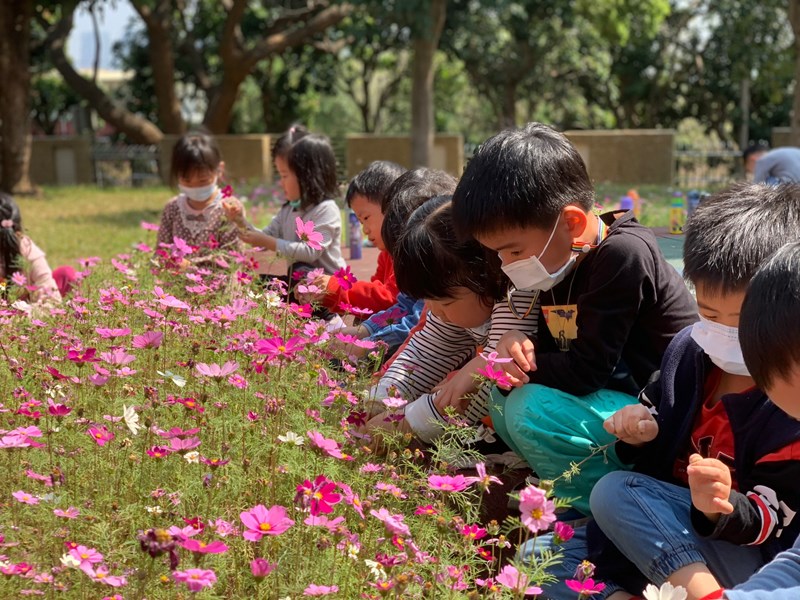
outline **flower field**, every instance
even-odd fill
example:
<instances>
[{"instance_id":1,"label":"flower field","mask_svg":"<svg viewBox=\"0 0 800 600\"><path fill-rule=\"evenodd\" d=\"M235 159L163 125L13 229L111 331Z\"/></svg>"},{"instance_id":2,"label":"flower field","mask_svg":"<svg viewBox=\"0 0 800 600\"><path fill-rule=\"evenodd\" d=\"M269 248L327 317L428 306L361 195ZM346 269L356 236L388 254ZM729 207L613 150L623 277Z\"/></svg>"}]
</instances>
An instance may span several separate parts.
<instances>
[{"instance_id":1,"label":"flower field","mask_svg":"<svg viewBox=\"0 0 800 600\"><path fill-rule=\"evenodd\" d=\"M306 596L459 598L471 595L516 598L539 593L549 555L533 567L509 563L508 533L526 538L552 522L553 503L538 488L527 488L520 497L524 517L500 524L479 522L479 503L498 484L481 467L467 477L450 468L458 435L457 429L438 447L425 452L409 448L406 437L385 435L380 448L359 430L365 419L364 398L374 364L353 365L347 358L347 344L311 317L310 307L284 303L277 284L264 286L252 273L253 262L243 255L217 253L213 261L186 268L196 250L178 242L153 259L154 233L145 229L138 250L107 261L86 258L80 284L69 299L58 307L32 307L14 301L15 286L2 307L0 437L0 598L39 595L61 598L298 598ZM399 408L403 401L387 399L386 406Z\"/></svg>"}]
</instances>

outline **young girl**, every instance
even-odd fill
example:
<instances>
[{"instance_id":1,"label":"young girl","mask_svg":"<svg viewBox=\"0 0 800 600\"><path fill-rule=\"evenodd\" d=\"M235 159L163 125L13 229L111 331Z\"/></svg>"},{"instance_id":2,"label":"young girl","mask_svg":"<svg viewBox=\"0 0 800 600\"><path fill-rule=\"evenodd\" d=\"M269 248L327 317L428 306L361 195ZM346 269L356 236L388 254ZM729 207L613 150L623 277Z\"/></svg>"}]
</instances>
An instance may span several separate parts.
<instances>
[{"instance_id":1,"label":"young girl","mask_svg":"<svg viewBox=\"0 0 800 600\"><path fill-rule=\"evenodd\" d=\"M381 399L391 396L390 388L396 389L409 403L405 408L406 421L401 423L401 429L410 430L424 442L432 442L443 430L448 405L463 414L469 422L478 425L488 413L489 386L478 389L473 377L486 363L480 356L476 356L445 384L436 389L447 376L475 354L477 346L491 351L504 332L514 328L535 335L538 315L534 292L517 292L512 300L504 297L502 282L488 266L484 250L475 241L461 242L454 232L450 195L432 199L413 212L408 222L406 230L393 245L397 281L399 289L415 297L424 298L429 312L423 329L415 334L381 379L371 394L380 406ZM384 414L370 420L368 428L387 428ZM462 401L467 394L476 394L470 403Z\"/></svg>"},{"instance_id":2,"label":"young girl","mask_svg":"<svg viewBox=\"0 0 800 600\"><path fill-rule=\"evenodd\" d=\"M222 196L219 184L224 168L218 146L211 136L200 133L184 135L176 144L172 153L171 178L178 183L180 194L169 201L162 214L158 237L159 244L172 244L175 237L181 238L190 245L198 247L207 251L213 248L238 249L240 245L236 228L226 221L222 205Z\"/></svg>"},{"instance_id":3,"label":"young girl","mask_svg":"<svg viewBox=\"0 0 800 600\"><path fill-rule=\"evenodd\" d=\"M7 286L17 281L26 288L17 298L34 303L40 303L46 301L61 302L61 295L43 251L23 232L20 211L16 203L10 195L0 192L0 276ZM19 279L24 276L25 284Z\"/></svg>"},{"instance_id":4,"label":"young girl","mask_svg":"<svg viewBox=\"0 0 800 600\"><path fill-rule=\"evenodd\" d=\"M246 243L279 253L290 262L290 274L298 269L307 270L322 268L325 274L331 275L345 266L340 247L341 227L341 217L339 207L334 199L337 194L336 162L333 150L327 137L315 134L299 135L293 127L277 141L273 149L275 164L287 201L263 232L247 221L241 203L233 198L225 204L226 215L238 225L240 239ZM298 217L304 222L313 222L315 231L322 235L319 250L301 240L296 232Z\"/></svg>"}]
</instances>

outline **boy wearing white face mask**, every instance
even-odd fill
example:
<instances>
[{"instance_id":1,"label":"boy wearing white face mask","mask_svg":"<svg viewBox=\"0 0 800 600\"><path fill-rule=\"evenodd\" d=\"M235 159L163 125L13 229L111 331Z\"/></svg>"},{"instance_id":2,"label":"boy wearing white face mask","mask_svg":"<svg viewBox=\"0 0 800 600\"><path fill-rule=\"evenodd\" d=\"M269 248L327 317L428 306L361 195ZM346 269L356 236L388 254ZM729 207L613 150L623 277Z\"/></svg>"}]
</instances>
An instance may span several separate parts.
<instances>
[{"instance_id":1,"label":"boy wearing white face mask","mask_svg":"<svg viewBox=\"0 0 800 600\"><path fill-rule=\"evenodd\" d=\"M589 503L597 525L607 538L598 563L598 573L635 592L642 589L633 574L659 585L666 581L686 588L690 598L713 598L719 588L738 585L779 552L791 546L800 531L800 487L800 423L775 406L749 375L738 340L738 327L747 285L760 266L785 242L800 239L800 185L770 186L742 184L707 199L685 224L685 276L695 287L701 321L677 335L666 351L658 378L641 393L641 403L623 408L606 421L606 429L621 440L616 444L617 456L633 466L635 473L618 471L604 476L595 486ZM626 573L620 552L629 562Z\"/></svg>"},{"instance_id":2,"label":"boy wearing white face mask","mask_svg":"<svg viewBox=\"0 0 800 600\"><path fill-rule=\"evenodd\" d=\"M168 202L162 213L158 236L158 244L172 244L176 236L188 244L200 248L200 254L218 248L237 251L241 247L236 227L225 219L219 182L224 168L218 146L211 136L197 133L182 136L173 148L171 167L172 180L178 183L180 194Z\"/></svg>"},{"instance_id":3,"label":"boy wearing white face mask","mask_svg":"<svg viewBox=\"0 0 800 600\"><path fill-rule=\"evenodd\" d=\"M631 404L657 368L670 341L680 330L697 320L695 303L677 271L666 261L651 230L637 222L631 210L595 215L593 186L580 154L564 135L536 122L521 129L503 131L484 143L469 162L453 197L454 222L462 235L472 237L500 258L503 271L513 284L508 294L509 305L519 290L538 291L530 306L540 302L537 336L528 336L518 328L503 335L497 346L498 355L514 359L503 366L517 388L505 396L494 390L490 407L493 425L500 437L544 479L554 479L572 468L572 463L582 463L580 477L557 481L556 496L578 499L572 505L588 516L588 496L595 481L606 472L622 467L613 452L591 456L592 449L613 441L601 423L623 405Z\"/></svg>"}]
</instances>

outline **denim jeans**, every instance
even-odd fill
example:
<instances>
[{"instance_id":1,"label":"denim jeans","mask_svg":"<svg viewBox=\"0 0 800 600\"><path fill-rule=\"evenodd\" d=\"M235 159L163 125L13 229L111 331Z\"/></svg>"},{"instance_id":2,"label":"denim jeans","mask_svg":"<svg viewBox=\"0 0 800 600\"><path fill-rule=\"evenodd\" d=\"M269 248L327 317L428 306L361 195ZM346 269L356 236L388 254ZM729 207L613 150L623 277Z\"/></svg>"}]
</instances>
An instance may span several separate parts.
<instances>
[{"instance_id":1,"label":"denim jeans","mask_svg":"<svg viewBox=\"0 0 800 600\"><path fill-rule=\"evenodd\" d=\"M590 501L593 516L604 533L617 547L650 581L659 586L672 574L681 568L694 563L704 563L723 587L731 587L744 581L764 564L759 546L741 546L725 541L701 537L694 530L690 519L691 497L690 490L643 475L629 472L612 472L601 478L592 491Z\"/></svg>"}]
</instances>

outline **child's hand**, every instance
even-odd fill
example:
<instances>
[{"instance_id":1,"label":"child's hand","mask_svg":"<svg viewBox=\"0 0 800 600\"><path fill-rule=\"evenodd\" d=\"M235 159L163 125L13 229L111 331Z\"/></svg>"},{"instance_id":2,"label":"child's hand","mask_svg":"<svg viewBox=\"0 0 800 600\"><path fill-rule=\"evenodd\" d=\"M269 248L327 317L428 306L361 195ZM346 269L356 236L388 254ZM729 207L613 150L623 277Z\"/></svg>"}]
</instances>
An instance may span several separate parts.
<instances>
[{"instance_id":1,"label":"child's hand","mask_svg":"<svg viewBox=\"0 0 800 600\"><path fill-rule=\"evenodd\" d=\"M264 237L265 237L263 233L255 229L248 229L242 230L240 229L237 234L240 240L245 243L255 246L257 246L262 242Z\"/></svg>"},{"instance_id":2,"label":"child's hand","mask_svg":"<svg viewBox=\"0 0 800 600\"><path fill-rule=\"evenodd\" d=\"M698 454L691 454L687 471L688 479L693 505L711 521L717 523L721 514L730 514L735 510L729 500L731 491L731 476L730 469L723 463L717 459L705 458Z\"/></svg>"},{"instance_id":3,"label":"child's hand","mask_svg":"<svg viewBox=\"0 0 800 600\"><path fill-rule=\"evenodd\" d=\"M655 439L659 430L657 422L646 407L638 403L623 407L606 420L603 425L605 430L622 441L634 446L640 446Z\"/></svg>"},{"instance_id":4,"label":"child's hand","mask_svg":"<svg viewBox=\"0 0 800 600\"><path fill-rule=\"evenodd\" d=\"M238 224L244 222L244 206L237 198L233 197L222 199L222 207L227 219Z\"/></svg>"},{"instance_id":5,"label":"child's hand","mask_svg":"<svg viewBox=\"0 0 800 600\"><path fill-rule=\"evenodd\" d=\"M321 275L314 280L312 284L323 290L320 295L324 296L328 286L329 281L332 277L328 275Z\"/></svg>"},{"instance_id":6,"label":"child's hand","mask_svg":"<svg viewBox=\"0 0 800 600\"><path fill-rule=\"evenodd\" d=\"M379 414L368 421L361 431L363 433L369 434L372 438L370 446L375 453L384 453L386 449L384 441L384 436L389 433L411 434L413 431L405 418L398 421L388 418L392 414L387 411Z\"/></svg>"},{"instance_id":7,"label":"child's hand","mask_svg":"<svg viewBox=\"0 0 800 600\"><path fill-rule=\"evenodd\" d=\"M456 374L448 380L440 384L432 390L437 393L434 399L434 405L441 415L445 415L447 407L451 407L459 413L464 413L469 402L468 395L475 392L477 387L473 376L480 367L486 363L482 359L478 358L471 361L466 365Z\"/></svg>"},{"instance_id":8,"label":"child's hand","mask_svg":"<svg viewBox=\"0 0 800 600\"><path fill-rule=\"evenodd\" d=\"M496 352L500 358L513 358L512 362L499 364L505 370L511 380L513 387L518 387L529 382L529 378L526 373L536 370L535 355L533 342L523 333L514 329L503 334L496 347Z\"/></svg>"}]
</instances>

